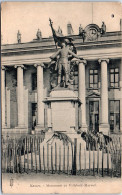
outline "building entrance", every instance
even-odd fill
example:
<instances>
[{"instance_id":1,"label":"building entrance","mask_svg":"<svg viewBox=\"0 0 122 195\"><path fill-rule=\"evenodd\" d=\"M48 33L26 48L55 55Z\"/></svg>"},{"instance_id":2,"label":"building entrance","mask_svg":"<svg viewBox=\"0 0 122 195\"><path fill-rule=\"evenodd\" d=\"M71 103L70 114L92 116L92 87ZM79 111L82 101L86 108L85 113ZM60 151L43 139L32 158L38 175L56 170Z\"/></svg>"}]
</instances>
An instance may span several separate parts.
<instances>
[{"instance_id":1,"label":"building entrance","mask_svg":"<svg viewBox=\"0 0 122 195\"><path fill-rule=\"evenodd\" d=\"M97 133L99 130L99 101L90 101L89 104L89 125L90 131Z\"/></svg>"}]
</instances>

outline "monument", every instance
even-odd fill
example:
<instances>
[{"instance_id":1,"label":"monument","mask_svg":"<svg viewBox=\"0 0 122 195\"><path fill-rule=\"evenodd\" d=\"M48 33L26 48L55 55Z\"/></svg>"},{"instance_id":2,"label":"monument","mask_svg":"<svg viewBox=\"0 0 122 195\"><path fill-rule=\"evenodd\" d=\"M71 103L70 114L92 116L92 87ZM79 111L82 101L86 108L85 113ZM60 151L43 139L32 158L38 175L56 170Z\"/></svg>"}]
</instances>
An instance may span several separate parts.
<instances>
[{"instance_id":1,"label":"monument","mask_svg":"<svg viewBox=\"0 0 122 195\"><path fill-rule=\"evenodd\" d=\"M79 118L81 118L81 113L80 111L82 103L73 89L72 88L71 89L69 76L70 72L70 64L72 59L75 58L80 61L82 59L73 51L76 51L73 43L70 37L62 37L57 36L56 31L53 29L51 19L50 21L52 30L55 42L60 48L58 49L56 53L51 56L51 62L49 66L49 68L52 63L54 67L55 66L56 66L57 74L57 86L54 87L50 93L49 97L45 97L44 101L47 106L47 122L48 130L46 134L45 135L46 141L51 140L51 135L54 140L54 132L56 136L59 134L64 134L69 137L73 142L75 138L80 139L85 148L85 143L82 139L80 134L77 133L80 131L80 125Z\"/></svg>"}]
</instances>

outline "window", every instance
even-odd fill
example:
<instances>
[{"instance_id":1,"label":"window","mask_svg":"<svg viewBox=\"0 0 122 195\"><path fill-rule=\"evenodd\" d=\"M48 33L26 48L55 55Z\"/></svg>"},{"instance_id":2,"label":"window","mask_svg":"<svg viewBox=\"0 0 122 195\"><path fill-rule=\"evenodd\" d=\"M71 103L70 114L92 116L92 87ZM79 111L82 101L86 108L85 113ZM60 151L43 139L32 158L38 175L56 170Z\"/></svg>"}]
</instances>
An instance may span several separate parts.
<instances>
[{"instance_id":1,"label":"window","mask_svg":"<svg viewBox=\"0 0 122 195\"><path fill-rule=\"evenodd\" d=\"M113 100L111 101L110 102L110 128L111 132L116 133L118 133L120 130L120 101L118 100Z\"/></svg>"},{"instance_id":2,"label":"window","mask_svg":"<svg viewBox=\"0 0 122 195\"><path fill-rule=\"evenodd\" d=\"M94 131L92 132L97 133L99 130L99 101L90 101L89 104L89 123L90 131Z\"/></svg>"},{"instance_id":3,"label":"window","mask_svg":"<svg viewBox=\"0 0 122 195\"><path fill-rule=\"evenodd\" d=\"M89 87L92 88L98 88L98 70L92 69L90 69L89 76Z\"/></svg>"},{"instance_id":4,"label":"window","mask_svg":"<svg viewBox=\"0 0 122 195\"><path fill-rule=\"evenodd\" d=\"M117 68L114 68L110 69L110 87L117 88L115 87L119 87L119 69Z\"/></svg>"},{"instance_id":5,"label":"window","mask_svg":"<svg viewBox=\"0 0 122 195\"><path fill-rule=\"evenodd\" d=\"M33 73L32 76L32 90L37 90L37 73Z\"/></svg>"}]
</instances>

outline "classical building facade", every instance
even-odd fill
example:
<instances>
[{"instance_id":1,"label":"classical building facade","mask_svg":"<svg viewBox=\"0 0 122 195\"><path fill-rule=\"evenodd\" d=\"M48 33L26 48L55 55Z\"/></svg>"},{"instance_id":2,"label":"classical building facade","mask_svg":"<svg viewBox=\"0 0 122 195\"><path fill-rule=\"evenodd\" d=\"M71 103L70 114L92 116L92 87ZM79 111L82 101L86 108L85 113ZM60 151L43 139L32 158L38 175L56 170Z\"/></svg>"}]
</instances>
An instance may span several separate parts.
<instances>
[{"instance_id":1,"label":"classical building facade","mask_svg":"<svg viewBox=\"0 0 122 195\"><path fill-rule=\"evenodd\" d=\"M73 42L77 50L77 55L84 59L82 60L78 60L74 58L71 62L70 67L70 78L71 88L79 99L81 103L81 108L80 110L76 104L76 110L79 109L78 113L81 113L75 116L75 128L79 131L101 131L105 134L109 132L118 134L122 132L122 57L122 32L120 26L120 31L99 33L99 27L94 24L86 26L83 36L79 35L71 35L74 40ZM48 67L50 60L50 56L54 54L56 50L53 38L49 37L50 38L43 38L27 43L22 43L2 45L2 67L1 71L2 89L2 133L11 133L18 134L16 133L27 134L32 132L37 132L41 130L45 131L50 127L49 114L49 106L46 100L49 96L50 92L55 89L57 82L57 71L55 70L55 66ZM51 125L53 129L53 121Z\"/></svg>"}]
</instances>

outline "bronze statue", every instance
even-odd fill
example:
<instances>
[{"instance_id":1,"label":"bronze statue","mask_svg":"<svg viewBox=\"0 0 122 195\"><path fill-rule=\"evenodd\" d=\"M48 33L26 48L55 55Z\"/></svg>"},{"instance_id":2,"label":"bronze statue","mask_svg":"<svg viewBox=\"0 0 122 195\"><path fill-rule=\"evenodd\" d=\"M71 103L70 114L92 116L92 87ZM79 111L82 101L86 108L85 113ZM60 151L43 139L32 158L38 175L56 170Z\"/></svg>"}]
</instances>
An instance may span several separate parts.
<instances>
[{"instance_id":1,"label":"bronze statue","mask_svg":"<svg viewBox=\"0 0 122 195\"><path fill-rule=\"evenodd\" d=\"M68 87L69 83L70 66L70 64L69 57L73 56L74 57L80 59L80 57L70 50L72 49L68 47L70 46L65 43L67 42L62 42L62 48L58 50L55 54L50 57L51 59L56 61L57 62L58 76L58 86L60 86L62 79L65 85L65 87Z\"/></svg>"}]
</instances>

